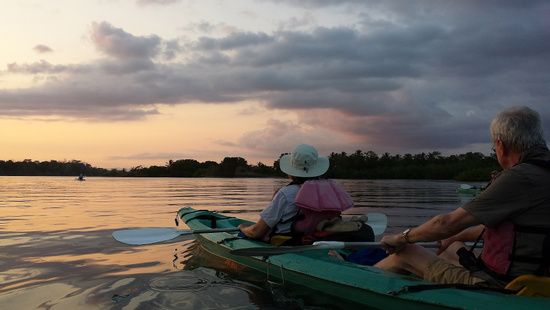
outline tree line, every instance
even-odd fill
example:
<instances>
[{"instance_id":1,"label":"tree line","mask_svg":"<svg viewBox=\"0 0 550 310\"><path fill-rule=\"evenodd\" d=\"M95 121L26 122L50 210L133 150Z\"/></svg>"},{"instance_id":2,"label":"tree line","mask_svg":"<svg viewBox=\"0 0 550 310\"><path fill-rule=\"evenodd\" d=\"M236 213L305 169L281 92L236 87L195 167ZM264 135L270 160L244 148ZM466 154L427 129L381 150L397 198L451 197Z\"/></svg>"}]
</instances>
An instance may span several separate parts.
<instances>
[{"instance_id":1,"label":"tree line","mask_svg":"<svg viewBox=\"0 0 550 310\"><path fill-rule=\"evenodd\" d=\"M48 161L34 161L30 159L26 159L20 162L15 162L11 160L6 161L0 160L0 175L5 176L77 176L81 174L93 176L98 176L103 175L109 171L106 169L93 167L89 164L79 160L63 161L58 161L54 160Z\"/></svg>"},{"instance_id":2,"label":"tree line","mask_svg":"<svg viewBox=\"0 0 550 310\"><path fill-rule=\"evenodd\" d=\"M379 155L371 151L365 152L358 150L350 155L345 152L329 154L330 167L324 177L338 179L427 179L469 181L488 181L490 171L501 169L494 153L488 156L478 152L470 152L460 155L442 156L440 152L423 153L417 154L393 155L386 153ZM192 159L169 160L164 166L153 166L147 167L139 166L128 169L107 169L95 167L77 160L59 162L54 160L41 162L29 160L25 160L21 162L5 161L0 161L0 175L13 176L17 175L26 176L75 176L81 174L88 176L135 177L223 177L227 178L238 177L282 177L286 176L279 170L279 160L274 161L271 167L260 162L255 165L249 165L246 159L239 157L226 157L221 162L209 161L202 162Z\"/></svg>"}]
</instances>

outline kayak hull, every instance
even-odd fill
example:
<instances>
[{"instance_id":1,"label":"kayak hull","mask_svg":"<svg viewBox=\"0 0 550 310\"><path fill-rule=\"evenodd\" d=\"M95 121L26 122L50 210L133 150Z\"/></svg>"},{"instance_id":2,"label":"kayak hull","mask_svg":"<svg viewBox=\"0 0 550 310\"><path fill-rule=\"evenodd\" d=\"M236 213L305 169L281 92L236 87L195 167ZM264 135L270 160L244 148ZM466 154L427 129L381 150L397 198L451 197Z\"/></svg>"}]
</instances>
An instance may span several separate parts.
<instances>
[{"instance_id":1,"label":"kayak hull","mask_svg":"<svg viewBox=\"0 0 550 310\"><path fill-rule=\"evenodd\" d=\"M467 188L458 187L457 190L458 193L463 194L476 196L480 194L483 191L479 189L474 189L470 188L466 189Z\"/></svg>"},{"instance_id":2,"label":"kayak hull","mask_svg":"<svg viewBox=\"0 0 550 310\"><path fill-rule=\"evenodd\" d=\"M327 255L327 250L321 250L262 257L250 257L233 255L229 252L234 249L266 246L266 243L236 237L236 232L210 233L197 235L197 239L205 250L227 261L226 265L243 265L266 274L267 280L276 280L299 285L303 285L326 294L358 304L374 308L387 309L476 309L481 308L485 310L496 309L548 309L550 305L550 298L507 295L493 292L470 291L455 289L442 289L411 293L405 293L395 296L387 293L391 291L400 291L405 285L434 284L414 276L405 276L386 271L370 266L365 266L347 262ZM200 211L185 207L178 211L178 221L186 224L192 229L223 228L235 227L247 221L207 211Z\"/></svg>"}]
</instances>

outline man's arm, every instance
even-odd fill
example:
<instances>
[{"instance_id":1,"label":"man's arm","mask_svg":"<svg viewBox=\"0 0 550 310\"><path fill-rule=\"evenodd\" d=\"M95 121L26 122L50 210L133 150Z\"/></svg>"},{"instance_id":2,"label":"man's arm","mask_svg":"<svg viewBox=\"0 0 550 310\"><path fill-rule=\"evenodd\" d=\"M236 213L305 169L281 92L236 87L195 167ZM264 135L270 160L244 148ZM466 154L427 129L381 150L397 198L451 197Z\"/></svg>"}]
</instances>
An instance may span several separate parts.
<instances>
[{"instance_id":1,"label":"man's arm","mask_svg":"<svg viewBox=\"0 0 550 310\"><path fill-rule=\"evenodd\" d=\"M472 242L477 240L480 236L482 232L485 227L484 225L479 225L470 229L466 229L459 233L455 235L441 241L441 246L436 250L436 254L438 255L445 251L449 246L458 241L463 242Z\"/></svg>"},{"instance_id":2,"label":"man's arm","mask_svg":"<svg viewBox=\"0 0 550 310\"><path fill-rule=\"evenodd\" d=\"M466 228L480 224L479 219L462 208L459 208L454 211L449 213L438 215L427 222L417 227L410 230L407 236L410 243L421 242L426 242L443 240L451 237L461 232ZM401 251L405 246L408 243L403 234L399 234L395 235L382 237L381 242L388 244L390 247L385 249L391 254L392 253Z\"/></svg>"}]
</instances>

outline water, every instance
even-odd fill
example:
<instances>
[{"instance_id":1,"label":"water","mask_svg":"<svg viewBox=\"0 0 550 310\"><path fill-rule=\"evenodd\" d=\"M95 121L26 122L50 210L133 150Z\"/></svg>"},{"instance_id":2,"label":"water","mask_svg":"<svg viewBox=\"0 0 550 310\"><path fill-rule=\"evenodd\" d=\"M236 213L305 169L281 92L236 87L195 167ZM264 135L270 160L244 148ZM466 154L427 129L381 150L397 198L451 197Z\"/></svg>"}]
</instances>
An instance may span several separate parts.
<instances>
[{"instance_id":1,"label":"water","mask_svg":"<svg viewBox=\"0 0 550 310\"><path fill-rule=\"evenodd\" d=\"M354 307L338 301L323 300L319 295L302 287L298 288L268 282L263 275L242 270L237 266L228 266L226 261L208 256L192 238L181 238L169 243L141 246L131 246L118 243L111 236L112 232L121 229L156 227L174 227L175 212L183 206L188 205L196 208L214 210L253 221L258 220L258 214L267 204L276 189L289 183L286 179L89 178L82 182L67 177L0 177L0 303L2 309L330 309L337 308L348 309ZM345 214L385 213L388 217L387 233L397 233L422 223L437 214L453 210L472 198L455 193L460 183L449 181L383 180L337 180L352 196L357 205Z\"/></svg>"}]
</instances>

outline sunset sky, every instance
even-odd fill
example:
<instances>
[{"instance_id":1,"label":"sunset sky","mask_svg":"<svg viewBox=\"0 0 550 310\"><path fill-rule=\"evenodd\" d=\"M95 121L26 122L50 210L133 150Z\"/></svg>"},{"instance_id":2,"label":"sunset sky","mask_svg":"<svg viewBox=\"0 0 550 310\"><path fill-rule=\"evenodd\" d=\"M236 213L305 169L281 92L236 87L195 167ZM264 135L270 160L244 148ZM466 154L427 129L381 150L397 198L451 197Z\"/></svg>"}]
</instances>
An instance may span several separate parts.
<instances>
[{"instance_id":1,"label":"sunset sky","mask_svg":"<svg viewBox=\"0 0 550 310\"><path fill-rule=\"evenodd\" d=\"M273 0L192 1L176 0L0 0L1 41L0 64L0 160L80 160L102 168L129 168L137 166L164 165L167 161L187 158L220 161L229 156L244 157L251 165L260 162L270 165L283 153L302 143L313 144L323 156L335 152L373 151L377 153L401 154L440 151L443 155L460 154L471 151L489 154L492 144L488 128L491 120L500 109L518 105L530 106L541 114L548 138L550 131L550 1L463 1Z\"/></svg>"}]
</instances>

